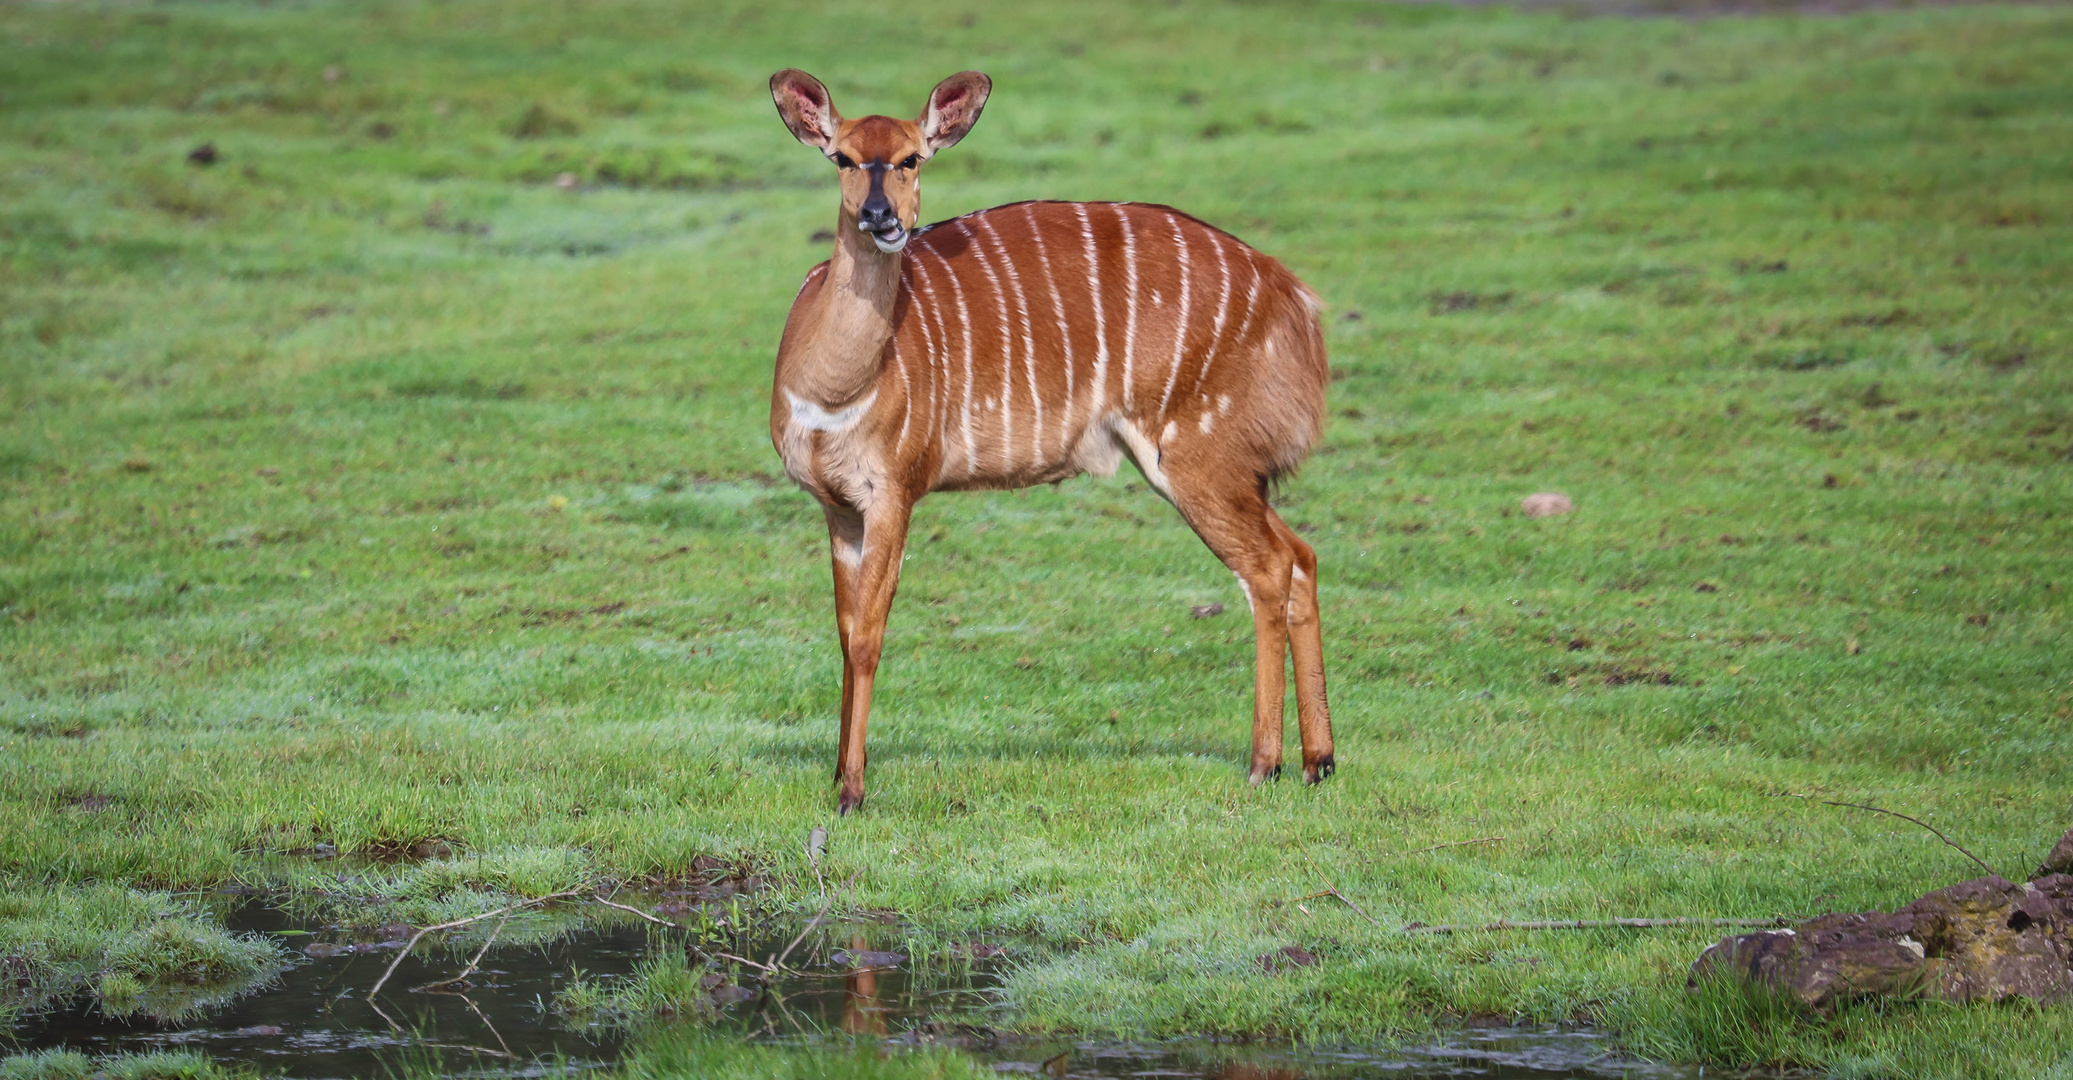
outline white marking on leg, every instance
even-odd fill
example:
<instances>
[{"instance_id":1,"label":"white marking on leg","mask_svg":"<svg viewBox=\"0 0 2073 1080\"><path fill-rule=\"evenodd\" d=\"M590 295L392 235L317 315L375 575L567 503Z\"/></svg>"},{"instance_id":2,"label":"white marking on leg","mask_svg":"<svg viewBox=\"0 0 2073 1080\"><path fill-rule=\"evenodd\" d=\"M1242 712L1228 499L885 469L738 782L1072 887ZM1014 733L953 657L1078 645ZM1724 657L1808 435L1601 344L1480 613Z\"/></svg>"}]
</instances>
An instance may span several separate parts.
<instances>
[{"instance_id":1,"label":"white marking on leg","mask_svg":"<svg viewBox=\"0 0 2073 1080\"><path fill-rule=\"evenodd\" d=\"M1171 502L1175 501L1169 480L1161 467L1159 448L1134 424L1125 419L1117 418L1111 422L1112 431L1127 447L1133 460L1150 485L1164 498Z\"/></svg>"},{"instance_id":2,"label":"white marking on leg","mask_svg":"<svg viewBox=\"0 0 2073 1080\"><path fill-rule=\"evenodd\" d=\"M1235 577L1247 601L1249 612L1257 612L1253 594L1248 582L1243 576L1233 571Z\"/></svg>"}]
</instances>

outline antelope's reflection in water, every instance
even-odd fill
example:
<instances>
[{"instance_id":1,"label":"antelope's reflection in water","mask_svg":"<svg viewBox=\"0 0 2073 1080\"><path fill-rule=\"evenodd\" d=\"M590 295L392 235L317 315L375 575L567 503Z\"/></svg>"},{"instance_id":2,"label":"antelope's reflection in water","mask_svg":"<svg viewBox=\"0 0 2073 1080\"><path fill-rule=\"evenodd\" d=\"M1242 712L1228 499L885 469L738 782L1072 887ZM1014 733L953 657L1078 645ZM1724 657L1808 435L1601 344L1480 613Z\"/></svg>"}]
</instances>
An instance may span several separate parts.
<instances>
[{"instance_id":1,"label":"antelope's reflection in water","mask_svg":"<svg viewBox=\"0 0 2073 1080\"><path fill-rule=\"evenodd\" d=\"M867 966L852 972L846 979L840 1022L841 1030L852 1035L884 1036L888 1031L884 1008L878 998L877 971ZM852 935L850 945L852 954L863 954L870 948L870 942L861 933Z\"/></svg>"}]
</instances>

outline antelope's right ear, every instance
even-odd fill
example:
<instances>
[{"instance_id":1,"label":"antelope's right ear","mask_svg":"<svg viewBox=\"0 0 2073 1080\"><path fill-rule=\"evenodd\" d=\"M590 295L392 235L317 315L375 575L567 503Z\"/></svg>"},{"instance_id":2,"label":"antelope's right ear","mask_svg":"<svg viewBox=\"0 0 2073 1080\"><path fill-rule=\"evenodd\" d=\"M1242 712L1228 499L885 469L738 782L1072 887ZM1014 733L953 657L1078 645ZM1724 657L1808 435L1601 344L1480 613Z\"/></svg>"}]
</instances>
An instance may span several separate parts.
<instances>
[{"instance_id":1,"label":"antelope's right ear","mask_svg":"<svg viewBox=\"0 0 2073 1080\"><path fill-rule=\"evenodd\" d=\"M819 150L824 154L832 154L841 119L825 86L811 74L795 69L785 69L774 74L770 81L772 96L781 118L791 132L801 143Z\"/></svg>"}]
</instances>

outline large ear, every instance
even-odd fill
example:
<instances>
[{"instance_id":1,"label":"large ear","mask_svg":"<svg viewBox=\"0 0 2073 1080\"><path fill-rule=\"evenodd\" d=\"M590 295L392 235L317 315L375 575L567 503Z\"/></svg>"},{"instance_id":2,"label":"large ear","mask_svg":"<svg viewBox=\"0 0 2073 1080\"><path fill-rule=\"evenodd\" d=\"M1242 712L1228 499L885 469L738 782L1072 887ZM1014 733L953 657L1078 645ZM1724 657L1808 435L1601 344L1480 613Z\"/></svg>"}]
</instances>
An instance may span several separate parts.
<instances>
[{"instance_id":1,"label":"large ear","mask_svg":"<svg viewBox=\"0 0 2073 1080\"><path fill-rule=\"evenodd\" d=\"M976 71L964 71L947 78L937 85L931 93L928 105L919 122L929 154L956 144L976 123L990 93L991 82L988 76Z\"/></svg>"},{"instance_id":2,"label":"large ear","mask_svg":"<svg viewBox=\"0 0 2073 1080\"><path fill-rule=\"evenodd\" d=\"M798 69L785 69L774 74L770 81L771 92L781 118L793 135L802 143L828 154L832 153L841 119L825 86L812 75Z\"/></svg>"}]
</instances>

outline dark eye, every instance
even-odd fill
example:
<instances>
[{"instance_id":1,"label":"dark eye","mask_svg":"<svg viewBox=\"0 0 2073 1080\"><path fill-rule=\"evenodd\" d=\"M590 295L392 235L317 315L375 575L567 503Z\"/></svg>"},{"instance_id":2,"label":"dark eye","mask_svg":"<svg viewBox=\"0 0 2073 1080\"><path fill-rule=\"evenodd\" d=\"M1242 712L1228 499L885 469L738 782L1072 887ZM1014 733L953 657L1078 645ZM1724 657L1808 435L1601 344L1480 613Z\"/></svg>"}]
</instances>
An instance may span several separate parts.
<instances>
[{"instance_id":1,"label":"dark eye","mask_svg":"<svg viewBox=\"0 0 2073 1080\"><path fill-rule=\"evenodd\" d=\"M912 170L918 166L920 159L918 154L911 154L900 162L899 167L904 170Z\"/></svg>"},{"instance_id":2,"label":"dark eye","mask_svg":"<svg viewBox=\"0 0 2073 1080\"><path fill-rule=\"evenodd\" d=\"M833 159L840 169L852 169L856 167L855 162L843 153L838 152L833 155Z\"/></svg>"}]
</instances>

